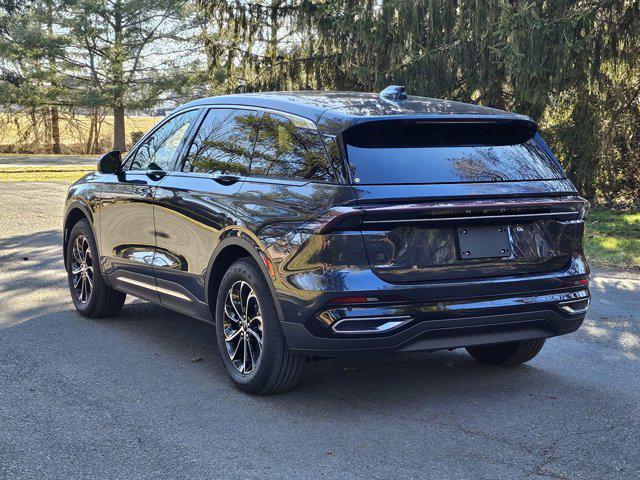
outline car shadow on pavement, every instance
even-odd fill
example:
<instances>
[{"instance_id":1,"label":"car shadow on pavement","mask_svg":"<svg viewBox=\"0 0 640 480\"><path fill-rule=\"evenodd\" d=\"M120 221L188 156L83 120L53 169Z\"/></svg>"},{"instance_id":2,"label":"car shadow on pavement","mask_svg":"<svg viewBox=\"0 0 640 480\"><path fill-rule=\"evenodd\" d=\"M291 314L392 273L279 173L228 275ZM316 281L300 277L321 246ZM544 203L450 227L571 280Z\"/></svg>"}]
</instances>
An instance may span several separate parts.
<instances>
[{"instance_id":1,"label":"car shadow on pavement","mask_svg":"<svg viewBox=\"0 0 640 480\"><path fill-rule=\"evenodd\" d=\"M182 376L186 365L197 375L192 380L207 385L218 384L223 388L231 388L219 359L213 326L153 304L130 298L118 318L96 320L84 319L73 310L68 291L62 258L60 230L50 230L22 236L0 239L0 262L3 266L0 298L5 306L0 326L5 334L17 334L18 324L32 336L51 336L65 345L65 336L69 347L85 351L101 351L108 347L109 351L122 353L127 358L146 362L150 353L157 362L146 367L159 376L176 374L175 366ZM298 388L289 395L312 392L321 393L322 397L347 395L356 398L368 395L373 389L381 402L388 395L390 401L399 395L405 399L417 394L432 397L438 393L464 396L474 389L484 396L495 388L505 390L526 384L530 388L553 385L553 375L538 366L539 359L517 369L501 369L479 365L461 350L452 352L410 353L332 359L310 362ZM113 368L131 368L127 363L104 352L102 362L114 362ZM626 352L620 344L613 342L608 346L621 355ZM547 346L541 354L542 360L553 347ZM91 356L82 362L93 362Z\"/></svg>"},{"instance_id":2,"label":"car shadow on pavement","mask_svg":"<svg viewBox=\"0 0 640 480\"><path fill-rule=\"evenodd\" d=\"M171 311L159 306L130 298L118 319L94 320L83 319L73 310L66 284L66 274L63 266L60 230L52 230L0 239L0 263L2 267L0 298L5 306L4 319L5 326L37 317L46 322L47 316L41 314L48 312L54 319L63 316L74 324L84 321L92 325L100 325L100 334L109 328L130 338L128 345L130 352L144 344L168 356L182 359L196 357L213 361L219 364L212 326ZM400 388L428 378L428 382L451 380L450 376L457 371L464 379L467 371L475 379L479 373L484 376L509 378L514 374L512 370L479 366L466 355L462 349L455 352L418 353L334 359L310 363L300 388L309 388L310 376L313 383L324 382L343 385L345 389L355 388L362 381L362 386L377 384ZM533 376L536 366L524 366L519 370ZM621 354L628 353L623 344L612 342L610 346L619 349ZM601 324L602 335L606 336L607 324Z\"/></svg>"},{"instance_id":3,"label":"car shadow on pavement","mask_svg":"<svg viewBox=\"0 0 640 480\"><path fill-rule=\"evenodd\" d=\"M2 317L5 324L19 322L46 311L52 311L67 307L69 298L63 295L66 291L66 274L63 266L60 230L37 231L31 234L0 238L0 303L3 307Z\"/></svg>"},{"instance_id":4,"label":"car shadow on pavement","mask_svg":"<svg viewBox=\"0 0 640 480\"><path fill-rule=\"evenodd\" d=\"M56 340L85 352L103 352L98 355L102 362L114 362L113 369L129 368L128 361L145 362L151 354L157 362L144 367L159 377L179 374L194 387L198 384L232 389L220 360L215 338L214 326L172 311L162 306L129 298L121 314L114 318L96 319L83 318L68 304L67 308L34 318L22 324L32 335L55 336ZM325 397L348 395L358 399L374 390L381 402L386 396L390 402L397 401L397 395L407 398L418 393L432 397L439 392L464 397L476 390L479 395L485 395L498 386L503 391L525 383L532 392L542 386L549 387L553 385L554 374L532 364L514 368L500 368L480 365L465 353L463 348L453 351L424 352L377 355L369 355L311 361L307 364L302 380L292 395L319 392ZM184 367L193 367L192 375L184 376ZM118 353L126 354L127 362L117 357ZM82 362L92 362L92 354ZM84 337L78 344L78 337Z\"/></svg>"},{"instance_id":5,"label":"car shadow on pavement","mask_svg":"<svg viewBox=\"0 0 640 480\"><path fill-rule=\"evenodd\" d=\"M148 365L159 376L173 376L172 366L180 368L190 364L199 368L192 380L206 384L221 383L230 388L217 349L214 326L172 311L161 306L129 297L124 309L117 317L98 319L83 318L73 309L66 290L60 303L46 308L47 312L16 325L8 325L2 329L4 335L20 335L21 329L26 337L33 339L34 335L53 339L71 354L70 349L93 353L82 361L91 363L97 357L101 363L112 362L115 370L127 366L118 353L126 352L127 359L144 361L150 353L160 364ZM534 366L524 366L519 369L502 369L479 365L461 350L451 352L407 353L388 355L370 355L310 361L306 366L306 372L297 390L315 390L343 392L348 390L373 389L400 394L404 390L413 391L444 382L462 382L460 386L466 390L470 379L478 376L511 378L516 370L532 378L539 375L547 376Z\"/></svg>"}]
</instances>

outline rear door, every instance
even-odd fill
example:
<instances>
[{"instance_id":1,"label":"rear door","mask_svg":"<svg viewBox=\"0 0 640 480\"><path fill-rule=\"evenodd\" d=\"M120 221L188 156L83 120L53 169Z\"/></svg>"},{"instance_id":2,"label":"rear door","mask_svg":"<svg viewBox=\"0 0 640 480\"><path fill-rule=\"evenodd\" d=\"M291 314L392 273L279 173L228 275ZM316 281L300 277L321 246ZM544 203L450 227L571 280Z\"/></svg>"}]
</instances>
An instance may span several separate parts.
<instances>
[{"instance_id":1,"label":"rear door","mask_svg":"<svg viewBox=\"0 0 640 480\"><path fill-rule=\"evenodd\" d=\"M156 187L173 163L186 133L198 112L194 110L180 113L166 119L143 139L133 152L126 159L123 173L115 175L105 175L102 187L94 190L99 202L100 241L101 263L110 281L116 288L146 299L158 301L152 265L154 257L156 240L153 211L153 198Z\"/></svg>"},{"instance_id":2,"label":"rear door","mask_svg":"<svg viewBox=\"0 0 640 480\"><path fill-rule=\"evenodd\" d=\"M250 160L255 140L256 126L262 114L255 111L236 108L209 108L198 128L193 134L189 147L172 172L168 173L160 183L155 194L155 219L157 246L154 264L157 286L162 303L205 320L210 319L206 303L205 280L209 262L225 228L234 222L234 213L236 209L235 196L249 170Z\"/></svg>"},{"instance_id":3,"label":"rear door","mask_svg":"<svg viewBox=\"0 0 640 480\"><path fill-rule=\"evenodd\" d=\"M342 134L359 205L364 208L363 235L370 265L376 274L386 281L398 283L537 273L558 270L568 265L573 254L581 251L582 225L580 212L583 204L557 162L530 123L518 122L433 123L414 121L384 121L356 126Z\"/></svg>"}]
</instances>

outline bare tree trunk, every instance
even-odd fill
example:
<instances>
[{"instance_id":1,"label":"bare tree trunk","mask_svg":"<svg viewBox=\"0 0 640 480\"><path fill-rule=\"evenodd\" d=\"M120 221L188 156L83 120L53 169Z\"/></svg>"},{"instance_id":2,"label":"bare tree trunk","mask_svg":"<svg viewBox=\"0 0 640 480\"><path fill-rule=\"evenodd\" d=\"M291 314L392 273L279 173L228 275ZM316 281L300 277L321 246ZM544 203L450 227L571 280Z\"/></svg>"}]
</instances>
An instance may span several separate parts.
<instances>
[{"instance_id":1,"label":"bare tree trunk","mask_svg":"<svg viewBox=\"0 0 640 480\"><path fill-rule=\"evenodd\" d=\"M122 21L123 15L123 7L122 0L116 0L113 6L114 12L114 39L113 48L116 54L112 61L113 77L116 93L113 106L114 126L113 150L125 151L125 129L124 106L124 93L125 89L124 66L125 59L123 55L123 51L124 37Z\"/></svg>"},{"instance_id":2,"label":"bare tree trunk","mask_svg":"<svg viewBox=\"0 0 640 480\"><path fill-rule=\"evenodd\" d=\"M267 54L270 61L270 68L268 84L270 89L279 90L281 89L281 85L279 85L278 76L276 70L278 47L278 15L281 4L281 0L272 0L271 4L270 19L270 36L268 44L268 50Z\"/></svg>"},{"instance_id":3,"label":"bare tree trunk","mask_svg":"<svg viewBox=\"0 0 640 480\"><path fill-rule=\"evenodd\" d=\"M52 106L50 112L52 149L55 154L61 153L59 118L59 112L57 106ZM53 2L49 0L47 2L47 30L50 36L53 36ZM55 78L56 70L56 59L54 55L50 55L49 60L49 67L53 78ZM55 86L55 81L51 84Z\"/></svg>"},{"instance_id":4,"label":"bare tree trunk","mask_svg":"<svg viewBox=\"0 0 640 480\"><path fill-rule=\"evenodd\" d=\"M57 154L61 154L61 141L60 137L59 116L59 112L57 107L51 107L51 131L52 145L53 153Z\"/></svg>"},{"instance_id":5,"label":"bare tree trunk","mask_svg":"<svg viewBox=\"0 0 640 480\"><path fill-rule=\"evenodd\" d=\"M42 113L44 132L44 146L47 152L51 152L52 148L51 122L50 109L46 107L42 109Z\"/></svg>"},{"instance_id":6,"label":"bare tree trunk","mask_svg":"<svg viewBox=\"0 0 640 480\"><path fill-rule=\"evenodd\" d=\"M94 107L90 116L90 120L89 131L87 141L85 147L85 152L89 154L94 153L94 134L96 127L96 108Z\"/></svg>"},{"instance_id":7,"label":"bare tree trunk","mask_svg":"<svg viewBox=\"0 0 640 480\"><path fill-rule=\"evenodd\" d=\"M124 106L119 105L113 107L114 121L114 133L113 140L114 138L113 147L114 150L125 151L125 115Z\"/></svg>"},{"instance_id":8,"label":"bare tree trunk","mask_svg":"<svg viewBox=\"0 0 640 480\"><path fill-rule=\"evenodd\" d=\"M31 122L33 135L33 143L32 145L33 153L37 152L41 144L40 134L38 126L38 123L36 115L36 109L32 107L29 110L29 114Z\"/></svg>"},{"instance_id":9,"label":"bare tree trunk","mask_svg":"<svg viewBox=\"0 0 640 480\"><path fill-rule=\"evenodd\" d=\"M95 123L94 138L94 142L93 153L100 153L100 138L101 130L106 114L106 109L102 109L99 107L95 107Z\"/></svg>"},{"instance_id":10,"label":"bare tree trunk","mask_svg":"<svg viewBox=\"0 0 640 480\"><path fill-rule=\"evenodd\" d=\"M233 69L233 64L234 52L233 48L229 48L227 53L226 70L226 81L227 87L226 89L227 93L238 93L234 91L236 87L232 77Z\"/></svg>"}]
</instances>

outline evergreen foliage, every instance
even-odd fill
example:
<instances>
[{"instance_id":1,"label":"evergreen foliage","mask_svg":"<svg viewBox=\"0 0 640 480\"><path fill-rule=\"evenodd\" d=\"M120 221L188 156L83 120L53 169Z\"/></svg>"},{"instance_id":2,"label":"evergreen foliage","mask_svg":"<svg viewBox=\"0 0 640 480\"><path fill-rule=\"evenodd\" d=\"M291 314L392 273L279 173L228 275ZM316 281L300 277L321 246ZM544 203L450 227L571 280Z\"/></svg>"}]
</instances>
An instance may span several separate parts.
<instances>
[{"instance_id":1,"label":"evergreen foliage","mask_svg":"<svg viewBox=\"0 0 640 480\"><path fill-rule=\"evenodd\" d=\"M109 107L122 127L123 111L152 106L169 93L178 102L206 93L299 89L379 91L389 84L405 84L410 94L470 102L532 115L582 194L601 203L638 203L640 185L640 0L346 0L0 0L0 104L14 108L18 105L46 135L45 147L55 151L57 115L81 107L94 113L87 151L98 151L98 123ZM123 132L116 128L116 146L123 148Z\"/></svg>"},{"instance_id":2,"label":"evergreen foliage","mask_svg":"<svg viewBox=\"0 0 640 480\"><path fill-rule=\"evenodd\" d=\"M8 2L0 11L0 102L5 105L28 107L33 117L31 134L37 144L39 120L43 116L46 132L57 124L58 107L80 107L91 112L91 123L87 145L87 152L97 153L99 124L107 107L113 112L114 149L125 150L125 110L144 108L156 104L164 93L181 89L188 81L181 55L194 46L184 44L192 38L181 36L189 25L183 14L187 0L31 0L21 4Z\"/></svg>"},{"instance_id":3,"label":"evergreen foliage","mask_svg":"<svg viewBox=\"0 0 640 480\"><path fill-rule=\"evenodd\" d=\"M389 84L405 84L411 94L465 101L524 113L534 117L583 195L604 202L636 203L640 189L640 2L636 0L489 0L482 2L475 0L266 0L250 2L235 0L199 0L200 11L206 19L204 36L211 84L225 92L312 88L377 91Z\"/></svg>"}]
</instances>

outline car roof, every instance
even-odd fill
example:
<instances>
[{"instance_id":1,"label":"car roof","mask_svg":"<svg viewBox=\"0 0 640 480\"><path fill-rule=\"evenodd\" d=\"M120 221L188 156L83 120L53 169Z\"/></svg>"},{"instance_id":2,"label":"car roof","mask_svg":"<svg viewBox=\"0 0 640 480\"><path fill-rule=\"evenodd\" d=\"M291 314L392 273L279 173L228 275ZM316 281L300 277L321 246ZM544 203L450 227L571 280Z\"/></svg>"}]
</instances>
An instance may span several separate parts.
<instances>
[{"instance_id":1,"label":"car roof","mask_svg":"<svg viewBox=\"0 0 640 480\"><path fill-rule=\"evenodd\" d=\"M394 100L380 97L378 93L318 91L291 91L289 92L269 92L223 95L195 100L177 108L174 112L195 106L224 105L250 106L280 111L304 117L316 122L324 133L335 134L361 122L381 120L421 118L435 120L451 120L455 119L476 120L512 120L529 123L535 126L535 122L528 117L482 106L446 100L415 96L410 96L402 100Z\"/></svg>"}]
</instances>

